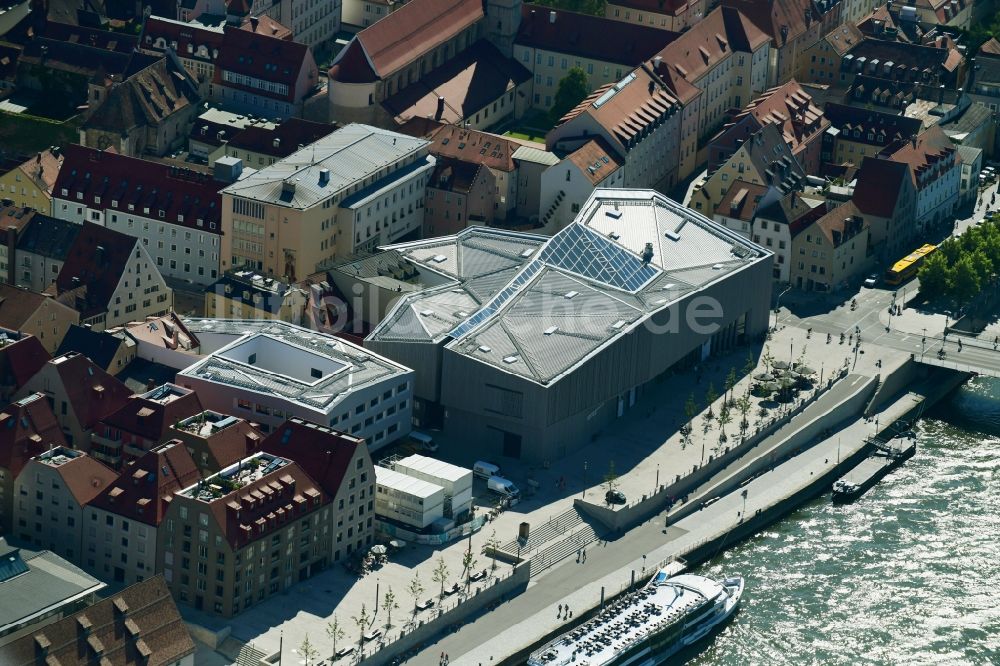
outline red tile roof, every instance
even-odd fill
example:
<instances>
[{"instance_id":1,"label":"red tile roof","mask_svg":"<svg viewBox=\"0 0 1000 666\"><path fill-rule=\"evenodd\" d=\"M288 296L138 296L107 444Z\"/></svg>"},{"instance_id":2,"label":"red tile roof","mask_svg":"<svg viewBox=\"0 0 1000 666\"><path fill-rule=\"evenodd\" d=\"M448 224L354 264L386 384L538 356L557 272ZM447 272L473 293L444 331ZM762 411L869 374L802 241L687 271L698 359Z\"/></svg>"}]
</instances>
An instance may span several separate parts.
<instances>
[{"instance_id":1,"label":"red tile roof","mask_svg":"<svg viewBox=\"0 0 1000 666\"><path fill-rule=\"evenodd\" d=\"M904 186L904 179L908 177L909 168L907 164L886 159L866 157L857 173L857 183L851 199L862 213L890 219L896 209L899 196Z\"/></svg>"},{"instance_id":2,"label":"red tile roof","mask_svg":"<svg viewBox=\"0 0 1000 666\"><path fill-rule=\"evenodd\" d=\"M92 506L149 525L158 526L163 518L173 493L196 483L201 475L187 448L179 440L172 440L153 449L140 458L129 463L118 480L106 488L90 502Z\"/></svg>"},{"instance_id":3,"label":"red tile roof","mask_svg":"<svg viewBox=\"0 0 1000 666\"><path fill-rule=\"evenodd\" d=\"M961 159L950 140L939 125L933 125L911 140L900 140L896 146L890 146L883 150L879 156L908 164L910 168L911 179L915 186L921 187L920 178L926 172L932 172L937 169L939 164L953 158L957 164L961 164Z\"/></svg>"},{"instance_id":4,"label":"red tile roof","mask_svg":"<svg viewBox=\"0 0 1000 666\"><path fill-rule=\"evenodd\" d=\"M318 83L318 73L311 51L307 45L245 30L232 26L227 26L224 31L223 40L214 73L214 84L251 92L256 95L292 102L296 101L296 88L300 73L304 69L312 71L312 84ZM222 79L224 71L287 86L286 94L246 86Z\"/></svg>"},{"instance_id":5,"label":"red tile roof","mask_svg":"<svg viewBox=\"0 0 1000 666\"><path fill-rule=\"evenodd\" d=\"M292 30L265 14L258 16L248 16L241 25L239 29L279 39L291 41L293 38Z\"/></svg>"},{"instance_id":6,"label":"red tile roof","mask_svg":"<svg viewBox=\"0 0 1000 666\"><path fill-rule=\"evenodd\" d=\"M607 129L610 135L620 142L622 150L634 138L642 133L649 127L656 125L664 115L678 111L680 107L676 99L659 78L644 66L637 69L620 82L603 86L595 91L561 119L560 124L568 122L582 114L588 114L598 123Z\"/></svg>"},{"instance_id":7,"label":"red tile roof","mask_svg":"<svg viewBox=\"0 0 1000 666\"><path fill-rule=\"evenodd\" d=\"M332 497L337 495L344 477L350 470L350 465L360 447L366 447L364 440L326 427L306 422L294 417L278 427L263 442L262 449L269 453L293 460L309 471L312 478L316 479L324 491Z\"/></svg>"},{"instance_id":8,"label":"red tile roof","mask_svg":"<svg viewBox=\"0 0 1000 666\"><path fill-rule=\"evenodd\" d=\"M80 666L92 664L106 666L167 666L178 663L195 653L196 647L160 574L131 586L76 613L54 621L0 647L0 662L9 665L57 664L61 666ZM101 655L95 658L93 648L96 644L101 647ZM48 656L41 657L43 644ZM85 624L91 629L85 632L80 629Z\"/></svg>"},{"instance_id":9,"label":"red tile roof","mask_svg":"<svg viewBox=\"0 0 1000 666\"><path fill-rule=\"evenodd\" d=\"M102 419L124 406L132 393L123 383L80 354L73 352L52 359L47 365L54 367L80 426L85 430L90 430Z\"/></svg>"},{"instance_id":10,"label":"red tile roof","mask_svg":"<svg viewBox=\"0 0 1000 666\"><path fill-rule=\"evenodd\" d=\"M362 82L388 77L417 60L421 56L479 22L484 16L482 0L411 0L403 6L359 32L331 71L331 77L343 82ZM363 53L348 53L355 40L362 47Z\"/></svg>"},{"instance_id":11,"label":"red tile roof","mask_svg":"<svg viewBox=\"0 0 1000 666\"><path fill-rule=\"evenodd\" d=\"M294 117L285 120L271 130L258 125L250 125L236 132L228 142L230 147L280 158L286 157L298 150L300 146L310 144L330 134L338 128L338 124L316 122Z\"/></svg>"},{"instance_id":12,"label":"red tile roof","mask_svg":"<svg viewBox=\"0 0 1000 666\"><path fill-rule=\"evenodd\" d=\"M823 112L813 102L812 98L794 78L783 85L768 90L747 105L744 110L733 119L732 123L737 123L746 116L753 116L761 125L772 124L778 126L786 143L794 154L803 149L812 138L826 130L830 123L824 117Z\"/></svg>"},{"instance_id":13,"label":"red tile roof","mask_svg":"<svg viewBox=\"0 0 1000 666\"><path fill-rule=\"evenodd\" d=\"M0 386L12 388L11 393L15 393L22 387L50 360L51 356L38 339L30 335L26 335L14 341L9 341L0 348Z\"/></svg>"},{"instance_id":14,"label":"red tile roof","mask_svg":"<svg viewBox=\"0 0 1000 666\"><path fill-rule=\"evenodd\" d=\"M814 9L813 0L723 0L724 5L737 8L773 40L773 44L779 48L806 32L821 16Z\"/></svg>"},{"instance_id":15,"label":"red tile roof","mask_svg":"<svg viewBox=\"0 0 1000 666\"><path fill-rule=\"evenodd\" d=\"M143 394L131 396L124 406L101 420L101 426L123 431L149 442L158 443L165 439L171 426L181 420L202 412L203 408L197 395L193 390L170 384L165 384Z\"/></svg>"},{"instance_id":16,"label":"red tile roof","mask_svg":"<svg viewBox=\"0 0 1000 666\"><path fill-rule=\"evenodd\" d=\"M0 284L0 327L12 330L20 330L29 322L48 297L38 293L6 284Z\"/></svg>"},{"instance_id":17,"label":"red tile roof","mask_svg":"<svg viewBox=\"0 0 1000 666\"><path fill-rule=\"evenodd\" d=\"M982 44L979 50L979 54L1000 55L1000 42L995 38L991 38Z\"/></svg>"},{"instance_id":18,"label":"red tile roof","mask_svg":"<svg viewBox=\"0 0 1000 666\"><path fill-rule=\"evenodd\" d=\"M54 189L53 196L82 203L92 209L111 210L123 213L157 219L209 233L220 233L221 199L219 192L223 185L213 180L211 176L159 163L71 144L66 150L64 162Z\"/></svg>"},{"instance_id":19,"label":"red tile roof","mask_svg":"<svg viewBox=\"0 0 1000 666\"><path fill-rule=\"evenodd\" d=\"M519 143L502 136L446 124L440 126L426 137L433 142L428 151L435 156L453 158L467 162L484 164L492 169L507 172L514 172L515 166L512 155L520 147Z\"/></svg>"},{"instance_id":20,"label":"red tile roof","mask_svg":"<svg viewBox=\"0 0 1000 666\"><path fill-rule=\"evenodd\" d=\"M729 7L719 7L659 52L662 62L657 73L673 84L677 79L684 79L689 83L693 82L735 51L749 53L769 42L769 37L737 9Z\"/></svg>"},{"instance_id":21,"label":"red tile roof","mask_svg":"<svg viewBox=\"0 0 1000 666\"><path fill-rule=\"evenodd\" d=\"M67 452L66 460L54 466L69 491L80 506L84 506L111 484L118 479L119 474L85 453L64 447L55 447L44 454L47 458L60 456ZM48 464L36 460L36 464Z\"/></svg>"},{"instance_id":22,"label":"red tile roof","mask_svg":"<svg viewBox=\"0 0 1000 666\"><path fill-rule=\"evenodd\" d=\"M652 57L670 43L679 37L679 33L648 26L643 26L607 18L560 10L556 11L541 5L525 4L522 8L521 24L515 43L522 46L561 53L606 62L612 62L633 67Z\"/></svg>"},{"instance_id":23,"label":"red tile roof","mask_svg":"<svg viewBox=\"0 0 1000 666\"><path fill-rule=\"evenodd\" d=\"M755 217L756 212L760 198L767 192L768 188L764 185L751 183L741 180L735 180L714 211L718 215L738 219L749 222Z\"/></svg>"},{"instance_id":24,"label":"red tile roof","mask_svg":"<svg viewBox=\"0 0 1000 666\"><path fill-rule=\"evenodd\" d=\"M330 497L303 469L304 465L291 461L254 481L233 491L206 502L199 502L210 510L227 540L234 549L240 548L253 541L265 537L273 531L286 525L290 520L297 519L319 509L330 501ZM215 478L210 476L206 483L211 484Z\"/></svg>"},{"instance_id":25,"label":"red tile roof","mask_svg":"<svg viewBox=\"0 0 1000 666\"><path fill-rule=\"evenodd\" d=\"M206 464L198 463L211 469L222 469L261 450L264 435L255 427L246 420L209 411L205 411L186 420L184 424L176 423L170 428L170 436L185 443L187 447L195 449L196 456L202 449L212 457Z\"/></svg>"},{"instance_id":26,"label":"red tile roof","mask_svg":"<svg viewBox=\"0 0 1000 666\"><path fill-rule=\"evenodd\" d=\"M213 62L221 47L223 36L220 31L191 24L186 24L151 15L146 20L143 33L142 46L147 49L162 50L171 45L180 58ZM161 38L163 41L161 46L157 43Z\"/></svg>"},{"instance_id":27,"label":"red tile roof","mask_svg":"<svg viewBox=\"0 0 1000 666\"><path fill-rule=\"evenodd\" d=\"M567 159L579 168L585 177L595 186L603 181L624 165L624 163L611 148L603 138L598 136L585 143L569 155Z\"/></svg>"},{"instance_id":28,"label":"red tile roof","mask_svg":"<svg viewBox=\"0 0 1000 666\"><path fill-rule=\"evenodd\" d=\"M73 243L54 284L46 291L55 294L57 299L80 312L82 320L108 311L116 289L127 269L127 264L139 239L96 224L85 222Z\"/></svg>"},{"instance_id":29,"label":"red tile roof","mask_svg":"<svg viewBox=\"0 0 1000 666\"><path fill-rule=\"evenodd\" d=\"M43 393L35 393L5 406L0 412L0 466L8 471L11 479L15 478L31 458L40 455L50 448L66 444L61 428Z\"/></svg>"}]
</instances>

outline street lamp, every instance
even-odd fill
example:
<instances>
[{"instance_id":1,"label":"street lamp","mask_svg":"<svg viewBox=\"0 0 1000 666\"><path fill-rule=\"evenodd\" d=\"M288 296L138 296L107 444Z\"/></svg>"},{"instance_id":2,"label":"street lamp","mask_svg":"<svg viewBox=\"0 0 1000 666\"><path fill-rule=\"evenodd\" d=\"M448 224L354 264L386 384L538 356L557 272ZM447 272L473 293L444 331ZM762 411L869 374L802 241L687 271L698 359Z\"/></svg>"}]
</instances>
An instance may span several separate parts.
<instances>
[{"instance_id":1,"label":"street lamp","mask_svg":"<svg viewBox=\"0 0 1000 666\"><path fill-rule=\"evenodd\" d=\"M776 302L774 310L775 316L775 322L772 330L777 331L778 315L780 308L780 298L792 288L790 283L782 292L780 292L776 299Z\"/></svg>"},{"instance_id":2,"label":"street lamp","mask_svg":"<svg viewBox=\"0 0 1000 666\"><path fill-rule=\"evenodd\" d=\"M588 476L587 472L588 472L589 465L588 461L585 460L583 464L584 476L584 486L582 495L582 499L585 498L587 482L588 482Z\"/></svg>"}]
</instances>

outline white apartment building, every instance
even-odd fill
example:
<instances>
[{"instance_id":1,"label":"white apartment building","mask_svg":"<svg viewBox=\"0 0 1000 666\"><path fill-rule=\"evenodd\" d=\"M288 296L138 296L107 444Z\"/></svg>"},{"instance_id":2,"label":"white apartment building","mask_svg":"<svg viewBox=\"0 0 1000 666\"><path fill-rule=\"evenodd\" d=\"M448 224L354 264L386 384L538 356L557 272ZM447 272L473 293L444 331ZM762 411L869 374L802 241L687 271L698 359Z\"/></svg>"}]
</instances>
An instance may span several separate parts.
<instances>
[{"instance_id":1,"label":"white apartment building","mask_svg":"<svg viewBox=\"0 0 1000 666\"><path fill-rule=\"evenodd\" d=\"M428 153L429 141L361 124L351 124L222 189L222 269L245 267L293 282L359 252L418 235L422 227L425 189L436 159Z\"/></svg>"},{"instance_id":2,"label":"white apartment building","mask_svg":"<svg viewBox=\"0 0 1000 666\"><path fill-rule=\"evenodd\" d=\"M264 432L271 432L288 418L296 417L366 439L371 450L376 450L409 433L411 427L413 371L388 359L341 339L280 321L187 319L184 324L201 342L201 352L207 356L178 372L177 383L196 391L205 408L255 421Z\"/></svg>"},{"instance_id":3,"label":"white apartment building","mask_svg":"<svg viewBox=\"0 0 1000 666\"><path fill-rule=\"evenodd\" d=\"M53 193L53 217L81 224L91 222L140 239L162 276L208 286L219 277L221 219L219 190L222 185L208 175L172 166L75 145L66 148L64 164L67 168L61 171Z\"/></svg>"}]
</instances>

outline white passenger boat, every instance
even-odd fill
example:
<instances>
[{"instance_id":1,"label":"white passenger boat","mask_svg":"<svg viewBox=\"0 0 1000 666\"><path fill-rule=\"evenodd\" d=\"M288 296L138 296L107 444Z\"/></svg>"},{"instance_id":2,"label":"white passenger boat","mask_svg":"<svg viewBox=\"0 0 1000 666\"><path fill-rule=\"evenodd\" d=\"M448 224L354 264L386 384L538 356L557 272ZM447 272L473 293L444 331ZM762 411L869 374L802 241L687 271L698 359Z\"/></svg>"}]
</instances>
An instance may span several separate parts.
<instances>
[{"instance_id":1,"label":"white passenger boat","mask_svg":"<svg viewBox=\"0 0 1000 666\"><path fill-rule=\"evenodd\" d=\"M660 570L642 589L621 598L582 625L561 635L530 655L528 666L652 666L662 663L677 651L702 639L731 616L738 607L745 584L741 576L717 581L700 575L684 574L671 577L667 570Z\"/></svg>"}]
</instances>

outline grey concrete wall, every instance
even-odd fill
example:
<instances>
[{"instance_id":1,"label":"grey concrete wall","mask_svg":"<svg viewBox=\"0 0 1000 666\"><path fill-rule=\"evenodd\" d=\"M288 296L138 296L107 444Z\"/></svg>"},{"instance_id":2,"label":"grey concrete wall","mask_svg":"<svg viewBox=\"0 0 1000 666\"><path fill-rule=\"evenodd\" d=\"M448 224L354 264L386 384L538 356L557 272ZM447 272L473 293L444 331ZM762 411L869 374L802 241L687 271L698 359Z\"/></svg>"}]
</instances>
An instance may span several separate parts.
<instances>
[{"instance_id":1,"label":"grey concrete wall","mask_svg":"<svg viewBox=\"0 0 1000 666\"><path fill-rule=\"evenodd\" d=\"M507 577L502 579L432 620L420 625L408 633L404 633L395 641L386 645L361 661L360 663L372 666L380 666L388 663L401 654L431 640L451 625L464 622L483 609L509 595L518 595L526 589L530 578L530 566L522 565L514 568Z\"/></svg>"},{"instance_id":2,"label":"grey concrete wall","mask_svg":"<svg viewBox=\"0 0 1000 666\"><path fill-rule=\"evenodd\" d=\"M753 339L767 329L771 278L769 257L748 266L685 298L676 307L658 313L629 333L614 340L595 355L552 384L544 386L445 348L442 359L441 400L447 411L444 427L474 442L476 451L483 456L497 456L502 454L502 430L522 436L522 460L538 463L562 458L588 443L591 438L618 418L617 403L619 396L625 396L625 418L628 414L627 393L634 388L640 395L643 386L697 350L714 335L693 331L685 315L698 297L710 297L721 309L721 318L714 322L723 330L745 315L747 336ZM484 410L488 384L521 393L523 406L520 416L500 415Z\"/></svg>"},{"instance_id":3,"label":"grey concrete wall","mask_svg":"<svg viewBox=\"0 0 1000 666\"><path fill-rule=\"evenodd\" d=\"M898 369L894 370L887 375L872 398L864 413L866 417L880 410L880 408L903 391L907 390L915 383L928 377L929 367L911 359L906 359Z\"/></svg>"},{"instance_id":4,"label":"grey concrete wall","mask_svg":"<svg viewBox=\"0 0 1000 666\"><path fill-rule=\"evenodd\" d=\"M659 491L636 502L617 509L610 508L580 499L574 500L575 506L582 512L614 530L627 529L664 510L670 497L679 498L692 492L729 465L755 447L807 407L807 402L787 417L707 463L699 469L669 485L662 485ZM875 381L873 377L857 391L843 400L828 411L785 438L768 455L758 459L743 469L739 475L723 482L714 488L713 494L728 492L739 485L741 481L764 471L777 460L797 449L805 447L824 430L835 427L844 421L860 414L875 390Z\"/></svg>"}]
</instances>

